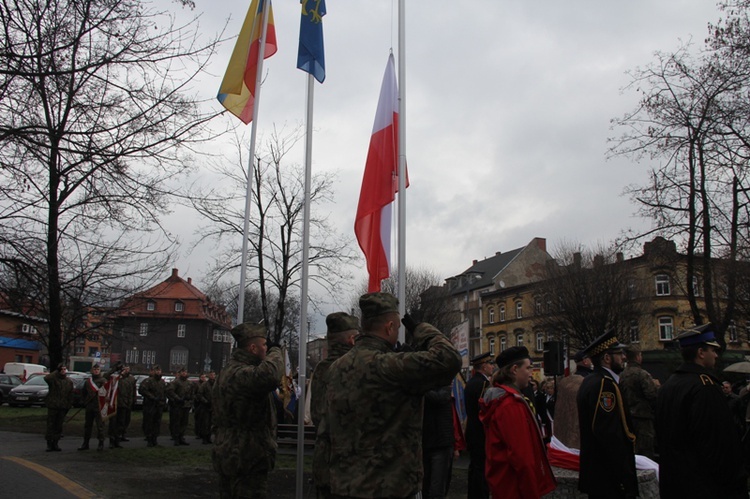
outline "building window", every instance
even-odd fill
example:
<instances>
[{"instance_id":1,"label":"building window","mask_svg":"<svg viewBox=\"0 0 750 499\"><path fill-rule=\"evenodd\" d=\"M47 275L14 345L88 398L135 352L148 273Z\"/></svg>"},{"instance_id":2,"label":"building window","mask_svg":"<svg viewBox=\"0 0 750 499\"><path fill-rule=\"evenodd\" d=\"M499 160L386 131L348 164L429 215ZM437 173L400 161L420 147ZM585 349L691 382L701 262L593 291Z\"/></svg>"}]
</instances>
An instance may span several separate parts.
<instances>
[{"instance_id":1,"label":"building window","mask_svg":"<svg viewBox=\"0 0 750 499\"><path fill-rule=\"evenodd\" d=\"M138 364L139 362L139 353L137 349L128 349L130 350L126 350L125 354L126 360L126 364Z\"/></svg>"},{"instance_id":2,"label":"building window","mask_svg":"<svg viewBox=\"0 0 750 499\"><path fill-rule=\"evenodd\" d=\"M81 346L76 346L76 354L79 355L83 355L85 352L85 347Z\"/></svg>"},{"instance_id":3,"label":"building window","mask_svg":"<svg viewBox=\"0 0 750 499\"><path fill-rule=\"evenodd\" d=\"M670 289L669 276L665 274L660 274L655 276L656 294L658 296L668 296L671 294Z\"/></svg>"},{"instance_id":4,"label":"building window","mask_svg":"<svg viewBox=\"0 0 750 499\"><path fill-rule=\"evenodd\" d=\"M495 338L489 338L489 352L493 357L495 354Z\"/></svg>"},{"instance_id":5,"label":"building window","mask_svg":"<svg viewBox=\"0 0 750 499\"><path fill-rule=\"evenodd\" d=\"M543 312L542 305L542 298L540 297L536 297L535 300L535 314L540 316Z\"/></svg>"},{"instance_id":6,"label":"building window","mask_svg":"<svg viewBox=\"0 0 750 499\"><path fill-rule=\"evenodd\" d=\"M185 347L174 347L170 353L170 370L174 370L179 367L187 367L188 359L188 349Z\"/></svg>"},{"instance_id":7,"label":"building window","mask_svg":"<svg viewBox=\"0 0 750 499\"><path fill-rule=\"evenodd\" d=\"M220 330L214 330L213 333L213 342L223 342L224 337L223 336L223 332Z\"/></svg>"},{"instance_id":8,"label":"building window","mask_svg":"<svg viewBox=\"0 0 750 499\"><path fill-rule=\"evenodd\" d=\"M632 300L637 298L637 288L636 281L633 279L629 279L627 282L627 292L628 298Z\"/></svg>"},{"instance_id":9,"label":"building window","mask_svg":"<svg viewBox=\"0 0 750 499\"><path fill-rule=\"evenodd\" d=\"M98 347L89 347L89 356L92 357L96 356L97 352L99 351Z\"/></svg>"},{"instance_id":10,"label":"building window","mask_svg":"<svg viewBox=\"0 0 750 499\"><path fill-rule=\"evenodd\" d=\"M673 334L673 321L672 317L668 316L663 316L658 318L659 328L659 337L660 341L671 341Z\"/></svg>"},{"instance_id":11,"label":"building window","mask_svg":"<svg viewBox=\"0 0 750 499\"><path fill-rule=\"evenodd\" d=\"M174 310L177 312L183 312L184 310L184 304L181 302L176 302L175 305Z\"/></svg>"},{"instance_id":12,"label":"building window","mask_svg":"<svg viewBox=\"0 0 750 499\"><path fill-rule=\"evenodd\" d=\"M146 350L144 351L143 352L142 358L143 360L143 364L150 366L156 363L156 351L154 350Z\"/></svg>"},{"instance_id":13,"label":"building window","mask_svg":"<svg viewBox=\"0 0 750 499\"><path fill-rule=\"evenodd\" d=\"M505 312L505 305L500 305L499 308L499 318L500 322L504 322L506 319Z\"/></svg>"},{"instance_id":14,"label":"building window","mask_svg":"<svg viewBox=\"0 0 750 499\"><path fill-rule=\"evenodd\" d=\"M146 305L147 311L154 311L156 306L156 303L153 301L148 301Z\"/></svg>"},{"instance_id":15,"label":"building window","mask_svg":"<svg viewBox=\"0 0 750 499\"><path fill-rule=\"evenodd\" d=\"M148 323L141 323L140 326L140 336L147 336L148 334Z\"/></svg>"},{"instance_id":16,"label":"building window","mask_svg":"<svg viewBox=\"0 0 750 499\"><path fill-rule=\"evenodd\" d=\"M516 303L516 318L518 319L522 319L523 317L523 303L519 301L519 302Z\"/></svg>"},{"instance_id":17,"label":"building window","mask_svg":"<svg viewBox=\"0 0 750 499\"><path fill-rule=\"evenodd\" d=\"M524 344L524 337L522 333L518 333L516 339L516 346L523 346Z\"/></svg>"},{"instance_id":18,"label":"building window","mask_svg":"<svg viewBox=\"0 0 750 499\"><path fill-rule=\"evenodd\" d=\"M505 350L507 346L507 340L505 335L501 335L503 336L500 336L500 350L501 352Z\"/></svg>"},{"instance_id":19,"label":"building window","mask_svg":"<svg viewBox=\"0 0 750 499\"><path fill-rule=\"evenodd\" d=\"M735 324L733 320L728 327L727 331L728 333L729 342L732 343L739 343L739 342L736 325Z\"/></svg>"},{"instance_id":20,"label":"building window","mask_svg":"<svg viewBox=\"0 0 750 499\"><path fill-rule=\"evenodd\" d=\"M699 297L700 295L700 288L697 276L693 276L692 281L692 285L693 293L695 297Z\"/></svg>"},{"instance_id":21,"label":"building window","mask_svg":"<svg viewBox=\"0 0 750 499\"><path fill-rule=\"evenodd\" d=\"M630 343L636 343L640 341L639 328L638 322L637 320L630 321L629 331Z\"/></svg>"},{"instance_id":22,"label":"building window","mask_svg":"<svg viewBox=\"0 0 750 499\"><path fill-rule=\"evenodd\" d=\"M186 325L184 324L179 324L177 328L177 337L180 338L185 338L186 332Z\"/></svg>"},{"instance_id":23,"label":"building window","mask_svg":"<svg viewBox=\"0 0 750 499\"><path fill-rule=\"evenodd\" d=\"M488 311L488 316L489 322L490 324L494 324L494 319L495 315L494 308L490 307Z\"/></svg>"},{"instance_id":24,"label":"building window","mask_svg":"<svg viewBox=\"0 0 750 499\"><path fill-rule=\"evenodd\" d=\"M543 351L544 347L544 333L539 331L536 335L536 351Z\"/></svg>"},{"instance_id":25,"label":"building window","mask_svg":"<svg viewBox=\"0 0 750 499\"><path fill-rule=\"evenodd\" d=\"M230 343L230 345L233 341L233 338L230 332L225 332L227 331L223 332L223 342L226 343Z\"/></svg>"}]
</instances>

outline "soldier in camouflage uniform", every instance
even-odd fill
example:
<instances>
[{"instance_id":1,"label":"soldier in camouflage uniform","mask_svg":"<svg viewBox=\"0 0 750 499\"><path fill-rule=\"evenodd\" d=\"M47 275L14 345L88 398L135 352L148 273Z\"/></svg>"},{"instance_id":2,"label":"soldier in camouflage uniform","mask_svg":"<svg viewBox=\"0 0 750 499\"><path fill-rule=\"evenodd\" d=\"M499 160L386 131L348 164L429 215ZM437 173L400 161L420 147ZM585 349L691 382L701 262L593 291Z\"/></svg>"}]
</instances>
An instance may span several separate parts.
<instances>
[{"instance_id":1,"label":"soldier in camouflage uniform","mask_svg":"<svg viewBox=\"0 0 750 499\"><path fill-rule=\"evenodd\" d=\"M423 477L421 454L423 396L426 391L450 384L461 367L461 357L447 338L434 327L426 323L416 324L407 314L403 321L407 331L407 342L413 351L394 352L399 332L398 300L388 293L368 293L360 298L363 334L352 349L331 365L327 399L327 427L330 437L330 485L333 498L411 498L419 491Z\"/></svg>"},{"instance_id":2,"label":"soldier in camouflage uniform","mask_svg":"<svg viewBox=\"0 0 750 499\"><path fill-rule=\"evenodd\" d=\"M633 432L636 436L635 447L635 453L654 459L655 455L655 431L654 422L658 387L657 383L648 372L641 367L642 359L642 353L636 345L631 345L626 350L627 366L621 375L619 384L626 407L630 413Z\"/></svg>"},{"instance_id":3,"label":"soldier in camouflage uniform","mask_svg":"<svg viewBox=\"0 0 750 499\"><path fill-rule=\"evenodd\" d=\"M198 386L195 398L195 415L196 435L201 439L203 444L211 444L211 406L212 390L215 383L215 373L211 370L207 376L206 380Z\"/></svg>"},{"instance_id":4,"label":"soldier in camouflage uniform","mask_svg":"<svg viewBox=\"0 0 750 499\"><path fill-rule=\"evenodd\" d=\"M98 395L98 390L101 389L109 378L121 365L118 363L104 375L101 374L101 367L98 363L93 365L91 371L91 377L84 384L86 396L85 413L84 438L82 445L77 449L82 451L89 449L89 443L92 433L94 424L96 425L98 442L97 451L104 451L105 431L104 422L100 411Z\"/></svg>"},{"instance_id":5,"label":"soldier in camouflage uniform","mask_svg":"<svg viewBox=\"0 0 750 499\"><path fill-rule=\"evenodd\" d=\"M183 367L178 369L177 375L173 381L167 387L166 392L169 403L169 412L170 430L171 436L175 446L184 445L190 445L185 439L185 434L188 423L190 411L192 407L194 392L193 384L188 379L187 369Z\"/></svg>"},{"instance_id":6,"label":"soldier in camouflage uniform","mask_svg":"<svg viewBox=\"0 0 750 499\"><path fill-rule=\"evenodd\" d=\"M327 329L328 357L316 366L312 376L310 409L312 421L317 430L313 461L313 474L317 492L317 497L321 499L330 497L330 480L328 470L328 456L330 449L328 433L325 427L325 412L326 392L329 381L329 370L334 361L341 357L353 347L356 338L359 333L359 319L344 312L337 312L328 315L326 319Z\"/></svg>"},{"instance_id":7,"label":"soldier in camouflage uniform","mask_svg":"<svg viewBox=\"0 0 750 499\"><path fill-rule=\"evenodd\" d=\"M275 438L276 416L272 392L277 389L284 369L281 350L277 344L267 345L265 326L245 323L235 327L231 332L237 343L237 348L233 351L228 365L221 371L212 393L213 424L215 431L215 439L212 454L213 465L220 478L220 498L244 498L267 499L267 475L274 468L277 445Z\"/></svg>"},{"instance_id":8,"label":"soldier in camouflage uniform","mask_svg":"<svg viewBox=\"0 0 750 499\"><path fill-rule=\"evenodd\" d=\"M151 369L149 378L143 380L139 388L139 392L143 397L143 431L146 438L148 447L152 447L157 446L157 439L160 433L161 422L165 404L166 383L162 379L162 371L159 365L156 365Z\"/></svg>"},{"instance_id":9,"label":"soldier in camouflage uniform","mask_svg":"<svg viewBox=\"0 0 750 499\"><path fill-rule=\"evenodd\" d=\"M135 378L130 374L130 366L122 366L118 382L117 411L115 415L109 419L109 426L108 430L110 443L109 444L110 449L115 448L121 448L120 441L128 441L124 436L130 421L132 408L135 400Z\"/></svg>"},{"instance_id":10,"label":"soldier in camouflage uniform","mask_svg":"<svg viewBox=\"0 0 750 499\"><path fill-rule=\"evenodd\" d=\"M47 429L46 433L47 447L47 452L61 450L58 443L62 435L64 418L72 405L73 397L73 383L67 376L67 367L63 364L59 364L56 370L48 374L44 378L49 387L49 392L46 398L47 414Z\"/></svg>"}]
</instances>

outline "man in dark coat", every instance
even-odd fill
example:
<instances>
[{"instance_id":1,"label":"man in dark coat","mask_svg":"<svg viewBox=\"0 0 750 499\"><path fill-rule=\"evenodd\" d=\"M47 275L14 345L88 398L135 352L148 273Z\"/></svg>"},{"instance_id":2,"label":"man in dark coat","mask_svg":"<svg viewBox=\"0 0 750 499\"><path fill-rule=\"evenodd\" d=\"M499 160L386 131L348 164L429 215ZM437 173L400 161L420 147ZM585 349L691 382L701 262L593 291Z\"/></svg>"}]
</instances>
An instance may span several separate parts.
<instances>
[{"instance_id":1,"label":"man in dark coat","mask_svg":"<svg viewBox=\"0 0 750 499\"><path fill-rule=\"evenodd\" d=\"M747 479L744 468L739 436L730 411L721 391L719 381L713 371L720 349L711 324L683 331L678 338L684 362L658 391L655 425L660 462L660 495L662 499L719 497L723 499L732 498L747 498Z\"/></svg>"},{"instance_id":2,"label":"man in dark coat","mask_svg":"<svg viewBox=\"0 0 750 499\"><path fill-rule=\"evenodd\" d=\"M465 437L470 459L468 470L468 499L489 499L489 489L485 477L485 438L483 426L479 418L479 402L487 388L492 387L491 378L494 368L494 363L490 352L477 355L471 359L473 374L466 384L464 395L464 401L467 419Z\"/></svg>"},{"instance_id":3,"label":"man in dark coat","mask_svg":"<svg viewBox=\"0 0 750 499\"><path fill-rule=\"evenodd\" d=\"M450 384L443 387L428 391L424 398L423 429L422 441L424 474L422 492L423 499L444 499L447 495L451 479L455 440L454 431L453 398Z\"/></svg>"},{"instance_id":4,"label":"man in dark coat","mask_svg":"<svg viewBox=\"0 0 750 499\"><path fill-rule=\"evenodd\" d=\"M592 342L585 350L586 355L590 357L594 366L593 372L584 378L577 395L581 444L580 459L579 490L589 495L590 498L633 498L638 496L638 482L636 472L634 450L635 436L632 432L628 413L618 386L619 375L624 369L624 347L612 333L605 333Z\"/></svg>"},{"instance_id":5,"label":"man in dark coat","mask_svg":"<svg viewBox=\"0 0 750 499\"><path fill-rule=\"evenodd\" d=\"M72 405L73 397L73 383L67 376L67 367L63 364L59 364L56 370L44 376L44 378L49 387L49 392L46 398L47 414L47 430L46 434L47 446L47 451L61 451L58 443L62 435L64 418Z\"/></svg>"},{"instance_id":6,"label":"man in dark coat","mask_svg":"<svg viewBox=\"0 0 750 499\"><path fill-rule=\"evenodd\" d=\"M327 358L318 363L312 375L310 408L312 421L316 428L316 439L313 457L313 474L318 499L330 498L330 479L328 470L329 466L330 441L326 425L326 394L330 376L329 375L331 365L353 347L360 328L358 318L343 312L335 312L326 316L328 353Z\"/></svg>"}]
</instances>

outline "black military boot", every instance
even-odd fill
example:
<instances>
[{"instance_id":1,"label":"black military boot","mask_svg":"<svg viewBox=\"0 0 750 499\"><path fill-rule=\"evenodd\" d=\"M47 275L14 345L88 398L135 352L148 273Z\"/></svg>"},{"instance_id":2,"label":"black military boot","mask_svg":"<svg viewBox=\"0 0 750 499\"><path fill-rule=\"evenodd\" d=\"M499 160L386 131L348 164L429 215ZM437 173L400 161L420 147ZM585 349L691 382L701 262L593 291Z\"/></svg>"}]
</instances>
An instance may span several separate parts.
<instances>
[{"instance_id":1,"label":"black military boot","mask_svg":"<svg viewBox=\"0 0 750 499\"><path fill-rule=\"evenodd\" d=\"M113 442L114 440L114 448L122 448L122 447L119 442L120 442L120 439L118 437L114 437Z\"/></svg>"},{"instance_id":2,"label":"black military boot","mask_svg":"<svg viewBox=\"0 0 750 499\"><path fill-rule=\"evenodd\" d=\"M114 449L115 447L115 442L114 438L109 438L109 449Z\"/></svg>"},{"instance_id":3,"label":"black military boot","mask_svg":"<svg viewBox=\"0 0 750 499\"><path fill-rule=\"evenodd\" d=\"M183 438L180 438L179 441L179 445L187 446L191 445Z\"/></svg>"},{"instance_id":4,"label":"black military boot","mask_svg":"<svg viewBox=\"0 0 750 499\"><path fill-rule=\"evenodd\" d=\"M58 446L59 440L53 440L53 450L55 451L59 451L63 450Z\"/></svg>"},{"instance_id":5,"label":"black military boot","mask_svg":"<svg viewBox=\"0 0 750 499\"><path fill-rule=\"evenodd\" d=\"M104 440L102 439L100 439L98 444L97 451L103 451L104 449Z\"/></svg>"},{"instance_id":6,"label":"black military boot","mask_svg":"<svg viewBox=\"0 0 750 499\"><path fill-rule=\"evenodd\" d=\"M124 435L122 435L119 439L120 442L129 442L129 439Z\"/></svg>"},{"instance_id":7,"label":"black military boot","mask_svg":"<svg viewBox=\"0 0 750 499\"><path fill-rule=\"evenodd\" d=\"M84 441L82 445L78 449L79 451L88 450L89 450L89 439L84 439Z\"/></svg>"},{"instance_id":8,"label":"black military boot","mask_svg":"<svg viewBox=\"0 0 750 499\"><path fill-rule=\"evenodd\" d=\"M46 440L47 444L46 452L49 452L54 451L53 441L49 439Z\"/></svg>"}]
</instances>

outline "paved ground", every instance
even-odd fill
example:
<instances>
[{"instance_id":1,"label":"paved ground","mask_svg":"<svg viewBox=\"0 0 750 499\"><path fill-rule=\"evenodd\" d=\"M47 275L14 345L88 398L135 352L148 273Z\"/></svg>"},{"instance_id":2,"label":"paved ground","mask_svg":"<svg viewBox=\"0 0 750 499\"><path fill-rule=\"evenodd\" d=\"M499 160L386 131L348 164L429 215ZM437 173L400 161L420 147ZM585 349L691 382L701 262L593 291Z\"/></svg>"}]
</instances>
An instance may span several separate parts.
<instances>
[{"instance_id":1,"label":"paved ground","mask_svg":"<svg viewBox=\"0 0 750 499\"><path fill-rule=\"evenodd\" d=\"M0 482L3 496L19 499L45 497L66 498L70 497L120 499L137 497L141 499L178 497L183 498L218 498L216 476L209 463L187 466L176 463L166 463L160 466L147 467L129 464L116 466L100 461L101 454L94 450L79 452L74 449L81 443L78 437L65 438L59 443L64 452L44 453L45 442L42 436L35 434L0 431ZM269 477L270 497L283 499L296 497L296 473L294 469L276 469ZM459 458L454 469L450 499L464 498L466 489L466 463L464 458ZM44 469L59 473L60 478L70 480L73 486L80 485L82 489L72 491L43 474ZM119 450L106 450L103 452L128 452L128 448L143 447L145 443L139 438L123 444L126 448ZM304 499L315 497L314 489L309 482L310 477L305 475ZM204 447L196 443L188 447L177 447L181 453L189 453ZM29 469L27 465L18 464L18 460L43 467L42 473Z\"/></svg>"}]
</instances>

